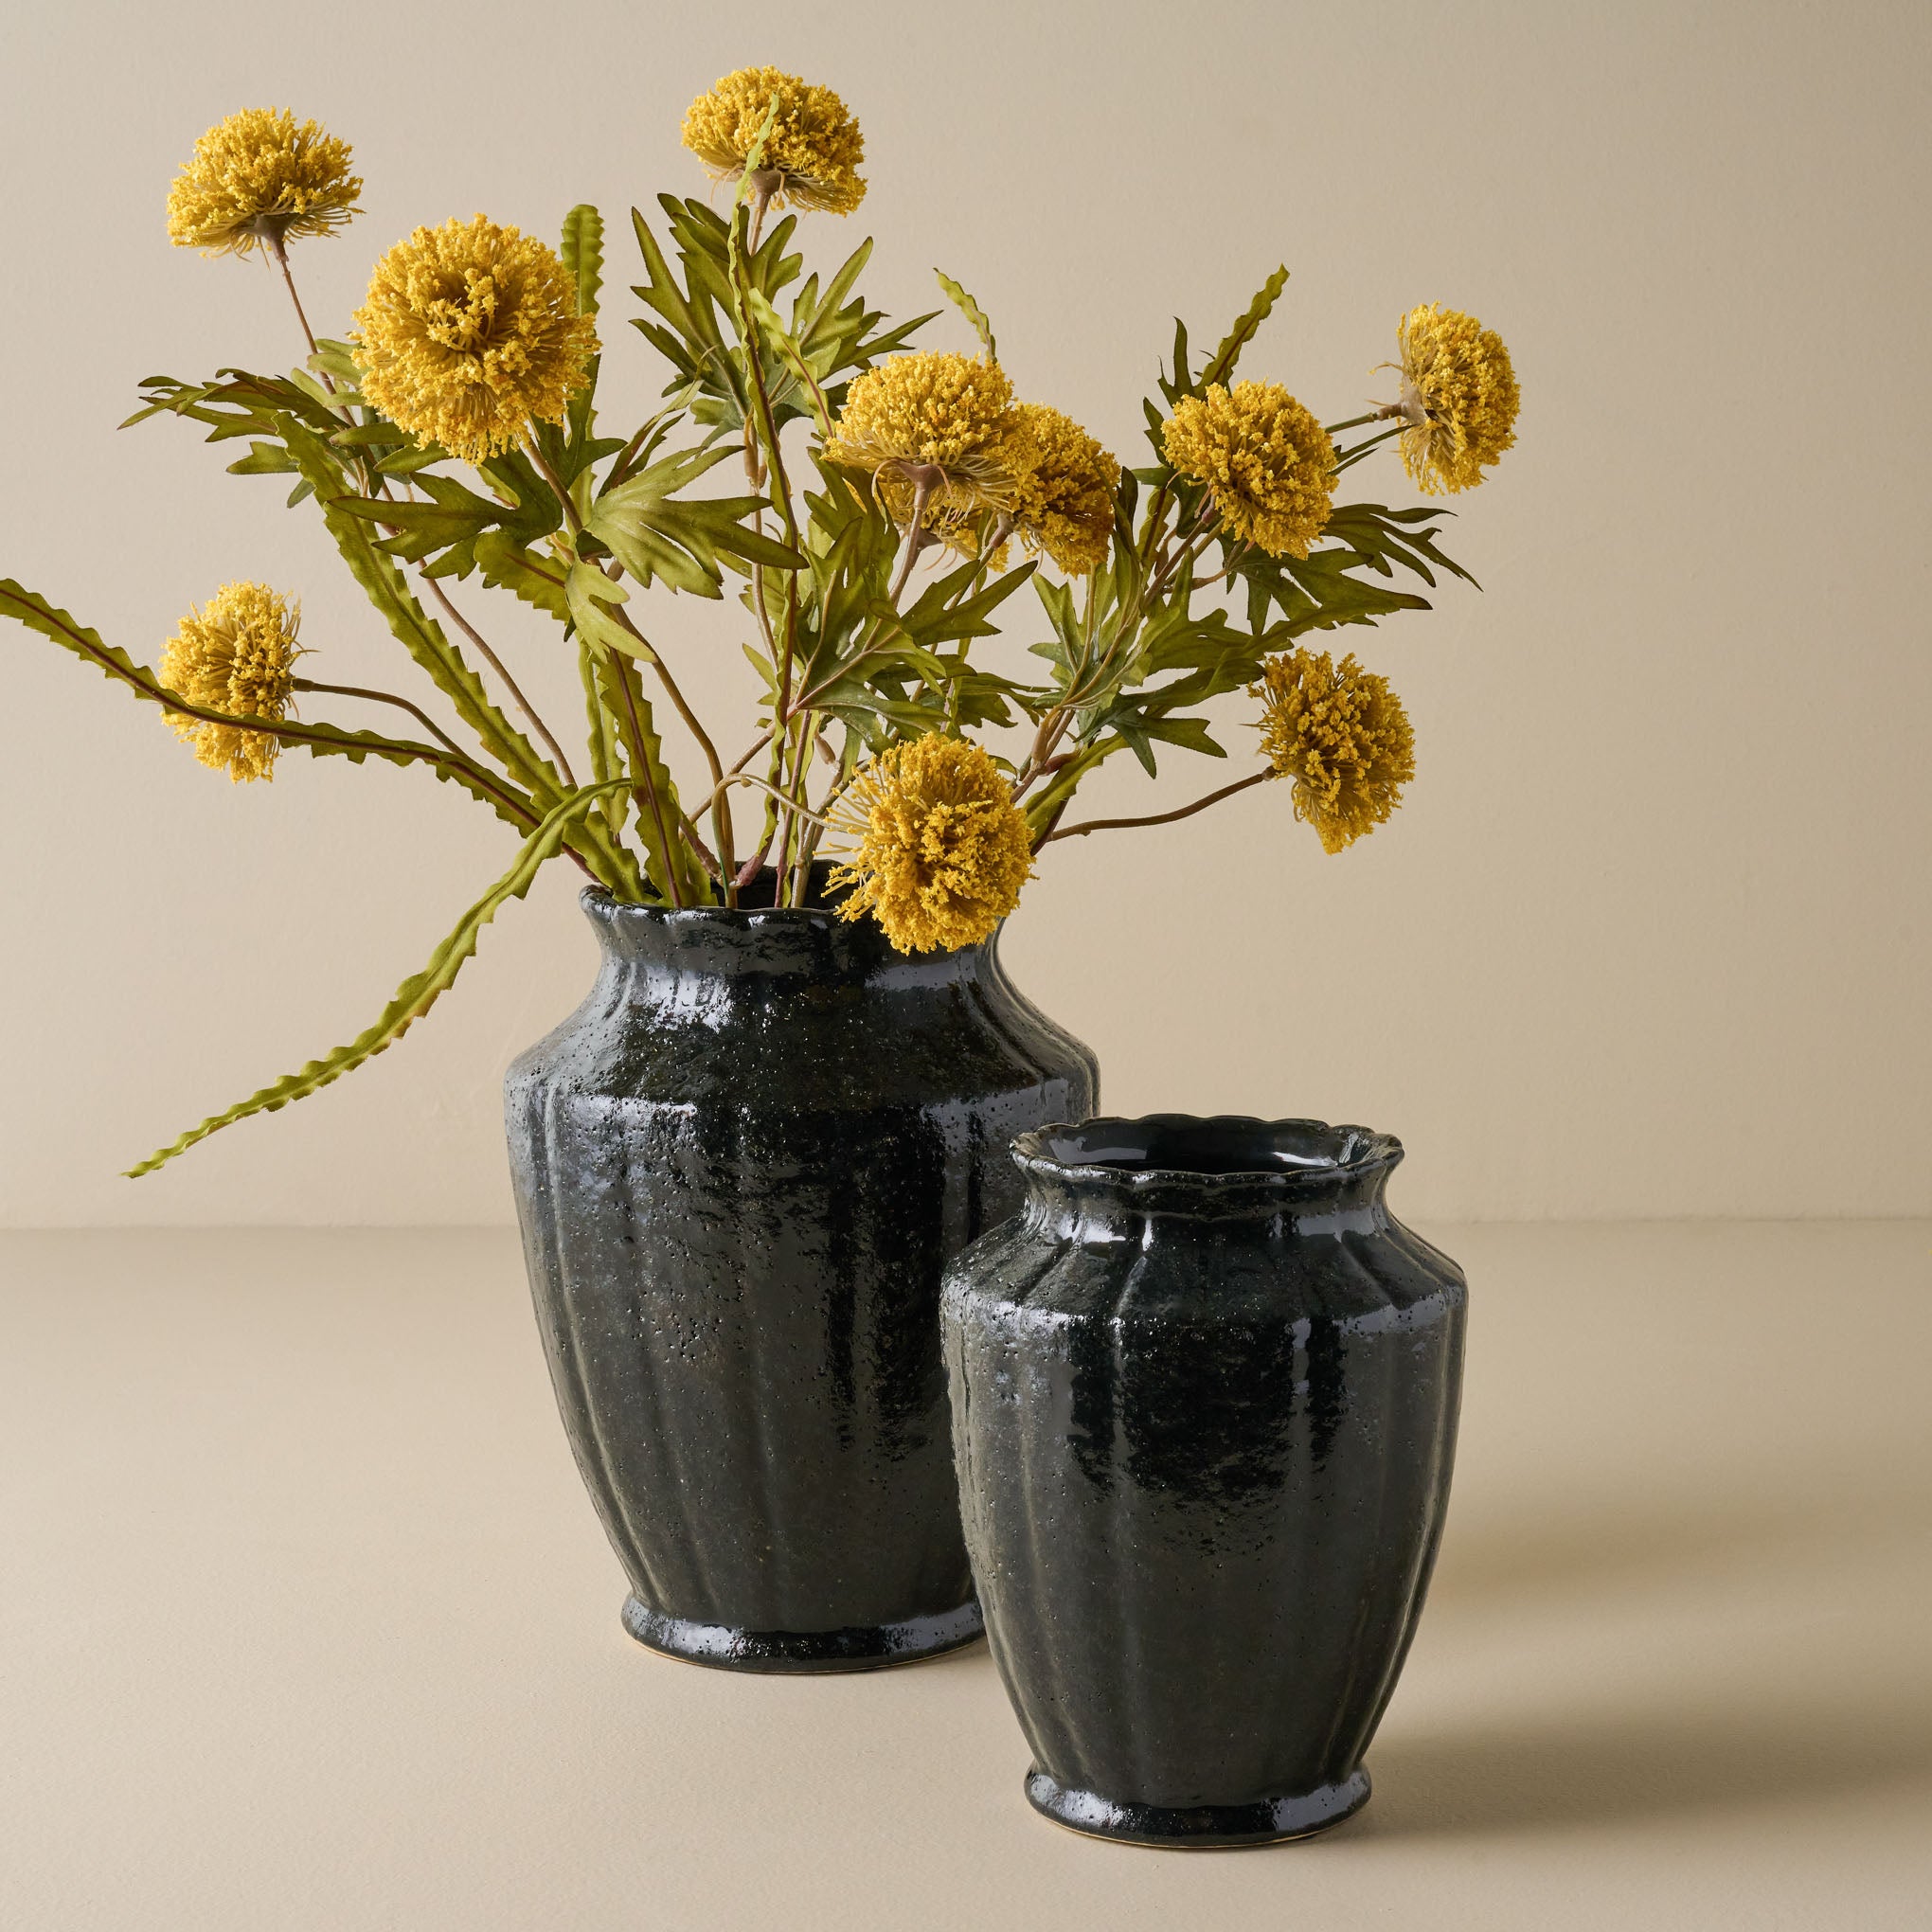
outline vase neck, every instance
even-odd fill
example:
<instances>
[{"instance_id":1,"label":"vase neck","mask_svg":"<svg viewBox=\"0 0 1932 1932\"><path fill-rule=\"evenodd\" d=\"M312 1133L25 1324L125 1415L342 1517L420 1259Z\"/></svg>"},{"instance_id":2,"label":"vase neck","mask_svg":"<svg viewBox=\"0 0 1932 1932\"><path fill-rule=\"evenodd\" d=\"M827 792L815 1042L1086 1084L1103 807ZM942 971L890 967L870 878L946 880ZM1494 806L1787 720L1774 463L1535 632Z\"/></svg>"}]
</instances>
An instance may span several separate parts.
<instances>
[{"instance_id":1,"label":"vase neck","mask_svg":"<svg viewBox=\"0 0 1932 1932\"><path fill-rule=\"evenodd\" d=\"M1023 1136L1014 1143L1014 1158L1027 1179L1029 1225L1051 1239L1088 1242L1148 1241L1163 1223L1222 1227L1249 1236L1372 1233L1389 1225L1384 1190L1404 1151L1394 1137L1314 1120L1166 1115L1091 1120L1078 1127L1049 1127Z\"/></svg>"},{"instance_id":2,"label":"vase neck","mask_svg":"<svg viewBox=\"0 0 1932 1932\"><path fill-rule=\"evenodd\" d=\"M681 909L619 903L596 887L584 890L581 900L599 939L607 971L674 980L739 984L753 981L900 990L954 986L996 974L996 935L972 947L910 956L899 954L872 920L847 921L833 908L710 907Z\"/></svg>"}]
</instances>

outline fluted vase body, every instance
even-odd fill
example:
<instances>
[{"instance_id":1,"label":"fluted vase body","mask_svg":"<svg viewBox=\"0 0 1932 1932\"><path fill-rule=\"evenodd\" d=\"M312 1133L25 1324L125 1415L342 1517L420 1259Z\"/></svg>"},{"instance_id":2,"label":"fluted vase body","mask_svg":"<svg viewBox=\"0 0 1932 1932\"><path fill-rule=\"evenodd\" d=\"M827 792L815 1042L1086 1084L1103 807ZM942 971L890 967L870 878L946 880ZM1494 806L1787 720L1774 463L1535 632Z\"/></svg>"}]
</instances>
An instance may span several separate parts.
<instances>
[{"instance_id":1,"label":"fluted vase body","mask_svg":"<svg viewBox=\"0 0 1932 1932\"><path fill-rule=\"evenodd\" d=\"M1104 1836L1154 1844L1235 1844L1302 1835L1348 1816L1369 1794L1363 1756L1393 1688L1423 1601L1447 1501L1459 1389L1466 1293L1458 1266L1389 1216L1383 1189L1403 1150L1389 1137L1313 1121L1154 1116L1023 1135L1014 1153L1029 1184L1023 1211L970 1247L949 1271L942 1315L968 1545L994 1658L1034 1756L1028 1796L1057 1821Z\"/></svg>"},{"instance_id":2,"label":"fluted vase body","mask_svg":"<svg viewBox=\"0 0 1932 1932\"><path fill-rule=\"evenodd\" d=\"M1097 1079L1091 1054L1021 998L1001 973L995 940L947 954L900 957L874 925L817 908L671 910L620 903L593 889L582 900L603 952L598 979L582 1008L512 1065L505 1084L508 1137L529 1277L558 1400L581 1471L630 1582L625 1626L645 1644L700 1662L763 1671L862 1669L949 1649L979 1633L949 1451L937 1304L944 1262L1019 1203L1006 1147L1015 1133L1090 1107Z\"/></svg>"}]
</instances>

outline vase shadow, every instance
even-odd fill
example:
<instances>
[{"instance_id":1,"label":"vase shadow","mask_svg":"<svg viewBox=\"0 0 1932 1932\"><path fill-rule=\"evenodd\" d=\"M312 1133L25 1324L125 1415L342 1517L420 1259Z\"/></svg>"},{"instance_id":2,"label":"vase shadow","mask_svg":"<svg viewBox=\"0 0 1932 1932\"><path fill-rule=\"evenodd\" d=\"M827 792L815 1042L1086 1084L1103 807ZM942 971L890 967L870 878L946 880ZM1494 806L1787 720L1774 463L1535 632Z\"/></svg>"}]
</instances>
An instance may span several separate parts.
<instances>
[{"instance_id":1,"label":"vase shadow","mask_svg":"<svg viewBox=\"0 0 1932 1932\"><path fill-rule=\"evenodd\" d=\"M1672 1634L1653 1683L1635 1671L1614 1705L1406 1729L1397 1721L1368 1753L1378 1798L1350 1836L1475 1835L1598 1828L1627 1822L1864 1796L1932 1779L1932 1667L1922 1622L1932 1520L1923 1488L1899 1481L1852 1496L1820 1494L1773 1509L1759 1499L1551 1523L1511 1534L1489 1529L1445 1557L1436 1605L1467 1628L1494 1615L1539 1615L1538 1599L1559 1602L1577 1641L1580 1675L1617 1666L1617 1644L1629 1642L1631 1597ZM1612 1589L1623 1598L1618 1622L1598 1635L1588 1622ZM1687 1683L1683 1664L1705 1657L1709 1667Z\"/></svg>"},{"instance_id":2,"label":"vase shadow","mask_svg":"<svg viewBox=\"0 0 1932 1932\"><path fill-rule=\"evenodd\" d=\"M1440 1736L1394 1736L1368 1755L1377 1798L1352 1834L1395 1837L1496 1834L1593 1828L1682 1815L1747 1810L1809 1798L1835 1800L1932 1780L1932 1697L1821 1710L1677 1711L1508 1724Z\"/></svg>"},{"instance_id":3,"label":"vase shadow","mask_svg":"<svg viewBox=\"0 0 1932 1932\"><path fill-rule=\"evenodd\" d=\"M1572 1507L1524 1522L1458 1527L1453 1512L1430 1594L1431 1604L1476 1610L1492 1601L1673 1579L1738 1558L1818 1558L1825 1548L1896 1537L1914 1522L1932 1539L1932 1486L1883 1472L1861 1482L1858 1494L1706 1496L1693 1504L1620 1504L1583 1513Z\"/></svg>"}]
</instances>

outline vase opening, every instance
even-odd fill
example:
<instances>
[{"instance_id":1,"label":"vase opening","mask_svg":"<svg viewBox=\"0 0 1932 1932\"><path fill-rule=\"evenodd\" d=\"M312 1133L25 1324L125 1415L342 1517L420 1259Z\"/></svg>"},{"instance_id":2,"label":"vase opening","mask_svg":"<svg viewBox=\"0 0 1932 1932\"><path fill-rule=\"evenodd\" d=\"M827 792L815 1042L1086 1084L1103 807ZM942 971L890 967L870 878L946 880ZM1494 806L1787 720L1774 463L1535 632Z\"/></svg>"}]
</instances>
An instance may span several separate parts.
<instances>
[{"instance_id":1,"label":"vase opening","mask_svg":"<svg viewBox=\"0 0 1932 1932\"><path fill-rule=\"evenodd\" d=\"M833 907L845 895L846 888L832 889L830 883L836 862L821 859L812 862L803 909L823 910ZM776 868L765 866L748 882L740 886L737 893L738 908L743 910L768 910L776 907L778 876Z\"/></svg>"},{"instance_id":2,"label":"vase opening","mask_svg":"<svg viewBox=\"0 0 1932 1932\"><path fill-rule=\"evenodd\" d=\"M1339 1175L1385 1167L1401 1154L1398 1141L1365 1128L1301 1118L1265 1120L1251 1117L1159 1114L1134 1118L1103 1117L1076 1125L1053 1125L1022 1136L1016 1147L1024 1154L1069 1169L1098 1169L1124 1174L1164 1173L1218 1177L1327 1172Z\"/></svg>"}]
</instances>

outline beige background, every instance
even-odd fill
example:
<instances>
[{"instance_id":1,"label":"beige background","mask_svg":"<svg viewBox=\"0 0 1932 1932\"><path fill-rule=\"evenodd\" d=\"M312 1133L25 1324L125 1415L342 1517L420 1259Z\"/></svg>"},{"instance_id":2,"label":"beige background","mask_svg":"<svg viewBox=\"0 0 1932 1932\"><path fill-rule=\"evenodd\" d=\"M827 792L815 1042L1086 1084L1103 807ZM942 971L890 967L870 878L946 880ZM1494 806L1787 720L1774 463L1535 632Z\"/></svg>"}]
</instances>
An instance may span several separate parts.
<instances>
[{"instance_id":1,"label":"beige background","mask_svg":"<svg viewBox=\"0 0 1932 1932\"><path fill-rule=\"evenodd\" d=\"M9 8L0 35L6 428L0 469L0 564L151 659L180 612L231 576L262 576L304 598L315 673L351 682L401 673L314 522L171 421L114 435L141 375L290 362L294 324L268 272L168 247L163 196L195 134L237 105L286 102L354 142L368 212L348 236L297 256L317 324L340 330L376 254L415 224L480 209L547 234L579 198L613 216L612 395L654 390L650 350L625 341L628 204L701 188L675 133L686 100L724 68L766 58L836 84L865 122L872 191L859 217L807 224L814 259L879 236L869 293L894 314L931 305L939 262L989 307L1013 376L1138 459L1139 404L1178 310L1211 342L1278 259L1295 277L1245 372L1282 380L1330 418L1354 410L1407 305L1433 298L1476 311L1512 344L1526 395L1520 445L1453 528L1452 546L1489 587L1348 642L1396 680L1417 722L1422 775L1397 821L1345 858L1326 859L1272 790L1157 834L1058 847L1010 930L1015 976L1101 1053L1112 1106L1306 1112L1368 1120L1408 1140L1405 1209L1439 1216L1894 1215L1926 1211L1926 522L1925 9L1913 6L984 6L336 5L323 11L192 1L174 7ZM562 868L493 930L454 997L396 1052L294 1113L247 1124L136 1188L115 1172L186 1124L361 1028L509 855L503 828L420 775L289 760L274 786L237 790L194 764L157 721L39 639L8 628L0 802L10 835L0 982L0 1222L479 1223L507 1215L495 1087L506 1059L575 1003L593 960ZM745 699L732 615L681 600L655 622L708 711ZM1229 768L1177 757L1155 789L1112 772L1091 803L1154 811L1220 782ZM573 705L552 636L511 617L490 624L566 719ZM1391 464L1361 477L1407 502Z\"/></svg>"}]
</instances>

